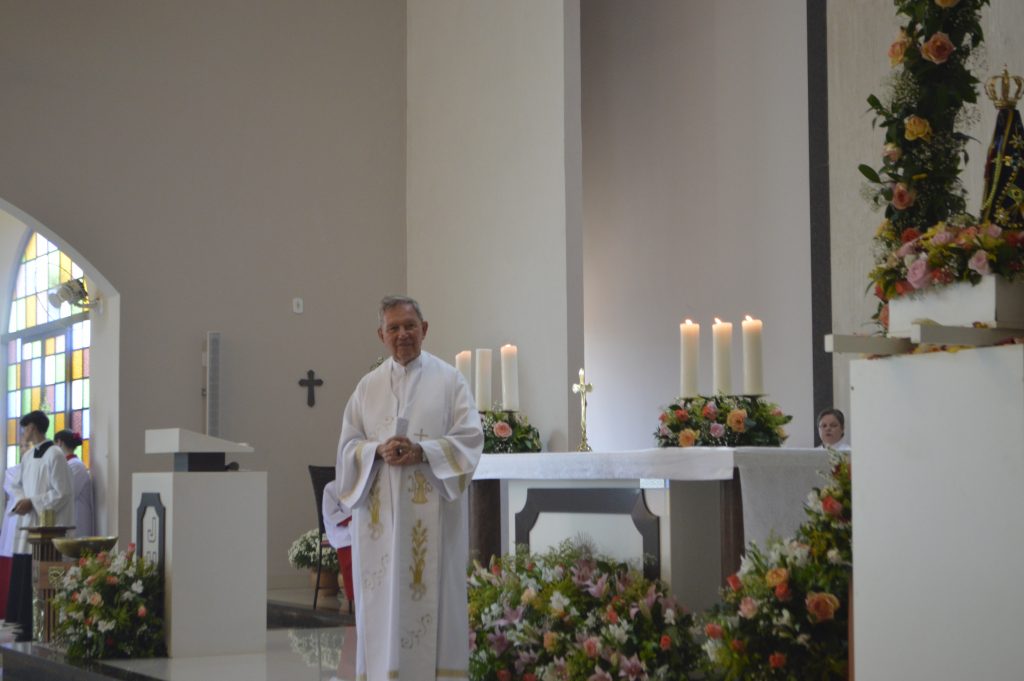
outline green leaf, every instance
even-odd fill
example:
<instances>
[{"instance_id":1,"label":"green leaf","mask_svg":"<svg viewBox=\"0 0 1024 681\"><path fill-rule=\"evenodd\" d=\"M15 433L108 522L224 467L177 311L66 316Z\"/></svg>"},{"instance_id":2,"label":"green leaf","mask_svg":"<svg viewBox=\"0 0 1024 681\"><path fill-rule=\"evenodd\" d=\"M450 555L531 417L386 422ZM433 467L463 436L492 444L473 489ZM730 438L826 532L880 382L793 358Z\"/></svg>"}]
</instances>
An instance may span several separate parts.
<instances>
[{"instance_id":1,"label":"green leaf","mask_svg":"<svg viewBox=\"0 0 1024 681\"><path fill-rule=\"evenodd\" d=\"M871 167L865 164L860 164L858 168L862 175L863 175L871 182L880 184L881 180L877 172Z\"/></svg>"}]
</instances>

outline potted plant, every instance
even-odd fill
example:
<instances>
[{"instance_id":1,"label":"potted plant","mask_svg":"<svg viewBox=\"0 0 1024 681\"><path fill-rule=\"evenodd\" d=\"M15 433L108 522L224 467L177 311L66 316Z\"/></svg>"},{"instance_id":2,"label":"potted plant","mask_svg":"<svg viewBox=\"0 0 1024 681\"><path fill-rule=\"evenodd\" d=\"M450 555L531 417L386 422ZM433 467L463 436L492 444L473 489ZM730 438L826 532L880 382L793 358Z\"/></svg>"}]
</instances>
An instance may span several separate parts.
<instances>
[{"instance_id":1,"label":"potted plant","mask_svg":"<svg viewBox=\"0 0 1024 681\"><path fill-rule=\"evenodd\" d=\"M311 574L311 583L316 589L317 560L321 560L320 580L319 588L328 592L336 592L338 588L338 576L339 568L336 551L328 545L320 546L320 535L318 529L314 528L300 535L292 544L288 551L288 559L290 564L297 569L309 570Z\"/></svg>"}]
</instances>

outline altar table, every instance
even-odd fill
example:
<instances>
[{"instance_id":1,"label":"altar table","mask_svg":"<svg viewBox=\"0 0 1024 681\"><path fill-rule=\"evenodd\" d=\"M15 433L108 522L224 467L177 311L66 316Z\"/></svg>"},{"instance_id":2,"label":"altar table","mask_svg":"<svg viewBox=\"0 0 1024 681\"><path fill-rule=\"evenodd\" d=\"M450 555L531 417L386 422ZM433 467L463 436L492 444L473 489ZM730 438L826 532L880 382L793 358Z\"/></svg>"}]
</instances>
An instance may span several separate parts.
<instances>
[{"instance_id":1,"label":"altar table","mask_svg":"<svg viewBox=\"0 0 1024 681\"><path fill-rule=\"evenodd\" d=\"M820 486L830 464L827 452L817 449L690 447L615 452L512 454L484 454L476 471L471 496L471 543L481 560L493 553L514 551L517 544L528 544L532 550L542 550L565 538L585 534L602 551L617 558L643 560L646 574L666 580L683 603L694 610L709 607L716 602L724 577L736 570L746 541L764 544L770 536L789 537L806 517L802 506L811 489Z\"/></svg>"}]
</instances>

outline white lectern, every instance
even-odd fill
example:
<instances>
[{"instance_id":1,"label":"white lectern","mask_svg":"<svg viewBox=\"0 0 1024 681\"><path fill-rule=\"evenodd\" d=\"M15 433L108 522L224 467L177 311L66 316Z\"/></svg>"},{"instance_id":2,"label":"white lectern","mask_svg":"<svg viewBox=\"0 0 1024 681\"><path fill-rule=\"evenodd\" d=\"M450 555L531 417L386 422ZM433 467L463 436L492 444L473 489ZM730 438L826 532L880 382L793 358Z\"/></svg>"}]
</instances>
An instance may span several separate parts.
<instances>
[{"instance_id":1,"label":"white lectern","mask_svg":"<svg viewBox=\"0 0 1024 681\"><path fill-rule=\"evenodd\" d=\"M164 612L168 653L173 658L263 651L266 642L267 473L225 471L224 454L252 452L252 447L181 429L147 430L145 454L175 454L175 471L166 473L137 473L133 475L133 539L141 553L163 565L165 589Z\"/></svg>"}]
</instances>

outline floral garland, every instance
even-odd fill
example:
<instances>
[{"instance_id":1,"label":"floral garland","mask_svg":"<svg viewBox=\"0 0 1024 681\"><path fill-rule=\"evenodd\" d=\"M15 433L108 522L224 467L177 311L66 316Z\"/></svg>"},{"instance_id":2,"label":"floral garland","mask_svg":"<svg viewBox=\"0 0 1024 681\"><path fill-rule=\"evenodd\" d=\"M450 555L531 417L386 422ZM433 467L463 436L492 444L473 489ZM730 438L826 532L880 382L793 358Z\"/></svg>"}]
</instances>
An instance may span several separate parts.
<instances>
[{"instance_id":1,"label":"floral garland","mask_svg":"<svg viewBox=\"0 0 1024 681\"><path fill-rule=\"evenodd\" d=\"M724 605L704 619L705 649L709 671L729 679L847 679L849 591L852 573L852 521L850 463L848 455L832 452L833 466L826 485L810 494L806 511L809 517L790 542L774 541L763 551L750 544L738 573L730 576L722 592Z\"/></svg>"},{"instance_id":2,"label":"floral garland","mask_svg":"<svg viewBox=\"0 0 1024 681\"><path fill-rule=\"evenodd\" d=\"M529 453L541 451L541 444L539 432L536 427L532 426L525 415L519 412L496 410L481 412L481 423L484 434L484 442L483 453Z\"/></svg>"},{"instance_id":3,"label":"floral garland","mask_svg":"<svg viewBox=\"0 0 1024 681\"><path fill-rule=\"evenodd\" d=\"M952 235L954 245L940 253L928 252L926 243L919 243L923 232L945 234L962 228L982 235L988 228L966 213L966 194L960 179L962 164L967 162L966 106L977 102L977 80L967 66L974 52L982 44L981 10L990 0L894 0L897 13L908 19L888 51L893 71L885 103L873 94L867 100L885 134L881 167L862 164L859 168L870 184L869 192L874 205L885 207L885 220L876 232L876 265L870 275L880 302L874 318L885 325L888 300L929 286L957 281L975 281L989 271L1007 275L1011 257L1019 257L1019 252L995 251L970 236ZM1016 251L1019 241L1014 237L1012 244L998 244Z\"/></svg>"},{"instance_id":4,"label":"floral garland","mask_svg":"<svg viewBox=\"0 0 1024 681\"><path fill-rule=\"evenodd\" d=\"M315 528L300 535L292 544L288 550L287 554L289 562L295 569L303 569L316 570L318 559L322 561L321 565L323 571L332 572L337 572L339 568L336 551L329 546L324 546L320 553L320 538L319 529Z\"/></svg>"},{"instance_id":5,"label":"floral garland","mask_svg":"<svg viewBox=\"0 0 1024 681\"><path fill-rule=\"evenodd\" d=\"M128 551L111 554L105 551L82 558L66 572L53 600L58 613L55 641L66 650L69 657L75 659L119 658L139 658L165 655L162 619L158 616L162 603L162 580L154 565L135 555L135 547L130 543Z\"/></svg>"},{"instance_id":6,"label":"floral garland","mask_svg":"<svg viewBox=\"0 0 1024 681\"><path fill-rule=\"evenodd\" d=\"M649 580L630 566L594 554L587 545L566 542L544 554L534 556L525 551L495 559L487 567L475 562L469 575L470 653L469 677L475 681L599 681L684 678L697 664L701 653L693 638L692 617L678 605L663 582Z\"/></svg>"},{"instance_id":7,"label":"floral garland","mask_svg":"<svg viewBox=\"0 0 1024 681\"><path fill-rule=\"evenodd\" d=\"M712 397L701 396L689 398L681 398L664 409L659 417L660 424L654 435L659 447L722 446L779 446L789 437L783 426L792 420L792 416L784 414L778 405L755 396L733 396L719 395Z\"/></svg>"}]
</instances>

